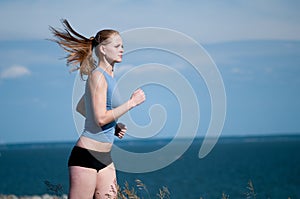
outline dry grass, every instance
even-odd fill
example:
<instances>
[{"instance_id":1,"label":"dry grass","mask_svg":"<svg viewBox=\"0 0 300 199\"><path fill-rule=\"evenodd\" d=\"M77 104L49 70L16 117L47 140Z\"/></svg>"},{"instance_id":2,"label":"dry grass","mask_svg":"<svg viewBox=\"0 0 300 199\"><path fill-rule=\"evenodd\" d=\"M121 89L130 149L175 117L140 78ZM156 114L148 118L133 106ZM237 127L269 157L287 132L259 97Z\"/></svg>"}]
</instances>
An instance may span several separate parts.
<instances>
[{"instance_id":1,"label":"dry grass","mask_svg":"<svg viewBox=\"0 0 300 199\"><path fill-rule=\"evenodd\" d=\"M118 184L117 188L118 186L118 192L117 199L144 199L143 194L143 193L146 194L146 198L151 199L150 194L146 186L141 180L137 179L135 181L136 184L135 187L130 187L128 182L125 182L124 187L121 188ZM157 194L156 194L159 199L170 199L170 193L167 187L162 187ZM136 186L136 190L135 188ZM137 191L138 190L140 191Z\"/></svg>"},{"instance_id":2,"label":"dry grass","mask_svg":"<svg viewBox=\"0 0 300 199\"><path fill-rule=\"evenodd\" d=\"M256 195L257 195L255 191L254 186L251 180L248 181L247 192L244 194L246 195L246 199L256 199Z\"/></svg>"},{"instance_id":3,"label":"dry grass","mask_svg":"<svg viewBox=\"0 0 300 199\"><path fill-rule=\"evenodd\" d=\"M117 198L115 199L151 199L150 193L149 192L146 186L142 181L137 179L134 186L129 186L131 185L127 182L124 183L124 186L120 187L121 186L117 185L117 190L114 190L113 196L117 194ZM44 182L47 188L48 192L52 192L55 196L49 196L46 198L57 199L65 199L68 197L67 196L63 194L62 186L60 184L56 185L49 182L50 181L46 181ZM256 199L258 194L256 192L253 184L251 180L249 180L247 184L246 190L244 194L244 198L247 199ZM163 186L163 187L159 189L157 195L156 193L156 198L161 199L170 199L171 197L170 191L169 191L167 187ZM1 195L0 193L0 199L17 199L19 198L13 195ZM229 195L223 192L221 198L222 199L230 199ZM108 199L113 198L110 194L106 194ZM26 199L31 199L35 197L33 197L26 197ZM21 197L18 199L22 199L25 197ZM200 197L200 199L205 199L202 197ZM288 199L293 199L290 197L288 197ZM45 197L41 197L39 198L43 198ZM175 195L174 198L176 198Z\"/></svg>"}]
</instances>

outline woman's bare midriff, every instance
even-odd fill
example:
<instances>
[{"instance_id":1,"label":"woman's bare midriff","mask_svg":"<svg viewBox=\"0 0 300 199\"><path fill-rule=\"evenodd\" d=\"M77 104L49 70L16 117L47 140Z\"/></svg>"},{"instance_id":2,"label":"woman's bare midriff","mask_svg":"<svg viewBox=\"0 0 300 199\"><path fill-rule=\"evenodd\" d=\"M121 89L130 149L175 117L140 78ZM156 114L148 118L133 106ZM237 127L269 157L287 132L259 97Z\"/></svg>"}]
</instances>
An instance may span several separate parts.
<instances>
[{"instance_id":1,"label":"woman's bare midriff","mask_svg":"<svg viewBox=\"0 0 300 199\"><path fill-rule=\"evenodd\" d=\"M111 151L112 145L112 143L106 143L97 141L87 137L81 136L78 140L76 144L76 146L77 146L88 149L101 152L107 152Z\"/></svg>"}]
</instances>

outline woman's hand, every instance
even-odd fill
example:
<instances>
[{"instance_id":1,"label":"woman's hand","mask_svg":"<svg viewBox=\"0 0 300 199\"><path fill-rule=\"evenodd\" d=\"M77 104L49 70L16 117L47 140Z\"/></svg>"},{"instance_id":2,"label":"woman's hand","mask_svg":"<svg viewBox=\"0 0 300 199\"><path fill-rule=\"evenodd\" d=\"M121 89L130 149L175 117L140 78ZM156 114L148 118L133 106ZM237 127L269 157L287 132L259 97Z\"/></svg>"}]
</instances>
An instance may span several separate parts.
<instances>
[{"instance_id":1,"label":"woman's hand","mask_svg":"<svg viewBox=\"0 0 300 199\"><path fill-rule=\"evenodd\" d=\"M146 99L146 97L142 89L137 89L132 95L130 99L132 106L133 107L137 106L144 102Z\"/></svg>"},{"instance_id":2,"label":"woman's hand","mask_svg":"<svg viewBox=\"0 0 300 199\"><path fill-rule=\"evenodd\" d=\"M124 136L127 130L126 126L122 123L118 123L115 128L115 136L116 136L120 139L122 139Z\"/></svg>"}]
</instances>

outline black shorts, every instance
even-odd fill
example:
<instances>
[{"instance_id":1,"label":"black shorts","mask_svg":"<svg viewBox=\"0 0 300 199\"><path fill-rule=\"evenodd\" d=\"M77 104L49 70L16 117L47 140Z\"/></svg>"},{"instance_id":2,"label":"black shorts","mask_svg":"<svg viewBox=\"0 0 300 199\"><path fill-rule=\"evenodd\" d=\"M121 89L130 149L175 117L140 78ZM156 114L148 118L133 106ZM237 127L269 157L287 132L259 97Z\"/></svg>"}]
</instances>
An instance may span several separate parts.
<instances>
[{"instance_id":1,"label":"black shorts","mask_svg":"<svg viewBox=\"0 0 300 199\"><path fill-rule=\"evenodd\" d=\"M69 158L68 164L69 168L71 166L79 166L87 168L91 168L96 169L97 172L102 169L106 167L108 165L112 163L111 153L109 152L100 152L83 148L76 146L74 146L74 147Z\"/></svg>"}]
</instances>

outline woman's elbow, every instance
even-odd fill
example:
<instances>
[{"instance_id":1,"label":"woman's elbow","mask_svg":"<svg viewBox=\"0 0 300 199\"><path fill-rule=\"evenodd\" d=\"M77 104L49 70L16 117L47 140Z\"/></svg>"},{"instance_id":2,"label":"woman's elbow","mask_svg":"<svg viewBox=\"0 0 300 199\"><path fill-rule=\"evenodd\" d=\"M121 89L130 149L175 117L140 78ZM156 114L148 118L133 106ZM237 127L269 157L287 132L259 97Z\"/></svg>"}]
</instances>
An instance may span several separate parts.
<instances>
[{"instance_id":1,"label":"woman's elbow","mask_svg":"<svg viewBox=\"0 0 300 199\"><path fill-rule=\"evenodd\" d=\"M108 123L106 119L107 118L102 117L98 117L96 120L96 124L100 127L106 125Z\"/></svg>"},{"instance_id":2,"label":"woman's elbow","mask_svg":"<svg viewBox=\"0 0 300 199\"><path fill-rule=\"evenodd\" d=\"M95 121L96 122L99 127L100 125L100 127L105 125L113 121L115 119L111 119L110 114L109 114L106 112L102 113L99 113L94 115Z\"/></svg>"},{"instance_id":3,"label":"woman's elbow","mask_svg":"<svg viewBox=\"0 0 300 199\"><path fill-rule=\"evenodd\" d=\"M98 121L97 123L98 127L101 127L105 125L105 122L102 121Z\"/></svg>"}]
</instances>

